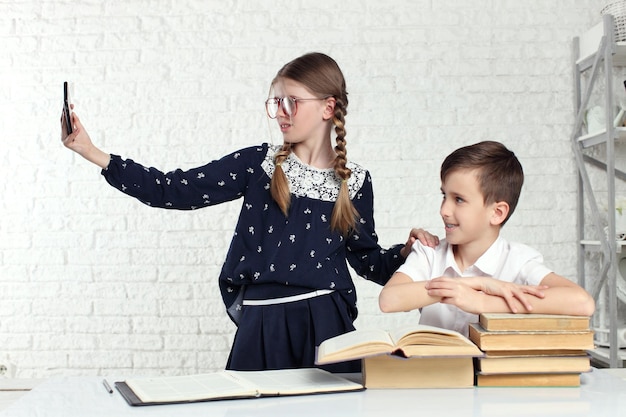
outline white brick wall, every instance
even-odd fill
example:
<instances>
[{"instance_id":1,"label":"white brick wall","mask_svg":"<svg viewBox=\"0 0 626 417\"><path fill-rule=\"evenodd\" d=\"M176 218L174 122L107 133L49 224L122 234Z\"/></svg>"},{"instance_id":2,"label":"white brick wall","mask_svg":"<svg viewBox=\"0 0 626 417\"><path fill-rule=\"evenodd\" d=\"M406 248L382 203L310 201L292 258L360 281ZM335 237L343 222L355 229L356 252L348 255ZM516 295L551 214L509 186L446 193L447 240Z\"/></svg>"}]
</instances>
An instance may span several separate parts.
<instances>
[{"instance_id":1,"label":"white brick wall","mask_svg":"<svg viewBox=\"0 0 626 417\"><path fill-rule=\"evenodd\" d=\"M350 102L347 124L349 157L370 169L375 183L377 228L384 246L404 241L411 226L422 226L440 235L438 168L442 158L455 148L484 139L500 139L518 154L528 175L521 202L504 233L508 239L525 241L544 252L547 263L564 276L575 278L575 209L576 177L569 141L572 112L571 39L600 20L601 0L515 0L481 1L391 0L386 2L340 1L185 1L131 0L120 2L43 0L0 2L0 194L0 357L16 364L18 377L40 377L58 374L174 374L215 370L224 366L234 329L223 310L216 281L238 213L238 202L190 213L150 209L108 187L96 168L61 146L59 128L62 81L74 81L76 110L95 142L107 151L167 170L198 165L241 147L281 138L272 123L267 122L263 107L271 78L286 61L311 50L326 52L338 60L347 78ZM377 308L378 287L359 279L360 326L390 326L416 318L416 314L382 315Z\"/></svg>"}]
</instances>

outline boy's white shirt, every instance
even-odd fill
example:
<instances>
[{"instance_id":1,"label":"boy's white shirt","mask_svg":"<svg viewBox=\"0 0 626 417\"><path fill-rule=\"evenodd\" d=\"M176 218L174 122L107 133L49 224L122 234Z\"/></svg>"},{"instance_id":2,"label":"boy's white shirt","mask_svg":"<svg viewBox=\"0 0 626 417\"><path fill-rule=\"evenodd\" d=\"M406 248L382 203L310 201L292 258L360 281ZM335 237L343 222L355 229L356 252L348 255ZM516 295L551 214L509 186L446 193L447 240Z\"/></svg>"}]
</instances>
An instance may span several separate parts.
<instances>
[{"instance_id":1,"label":"boy's white shirt","mask_svg":"<svg viewBox=\"0 0 626 417\"><path fill-rule=\"evenodd\" d=\"M415 281L424 281L441 276L454 277L490 276L497 279L522 285L537 285L552 271L543 264L543 257L537 250L520 243L509 243L503 237L499 237L475 263L464 271L460 271L455 261L452 247L444 238L436 248L427 247L416 241L404 264L397 271L405 274ZM455 306L438 303L421 308L420 323L449 329L457 331L467 336L469 323L478 321L477 315L464 312Z\"/></svg>"}]
</instances>

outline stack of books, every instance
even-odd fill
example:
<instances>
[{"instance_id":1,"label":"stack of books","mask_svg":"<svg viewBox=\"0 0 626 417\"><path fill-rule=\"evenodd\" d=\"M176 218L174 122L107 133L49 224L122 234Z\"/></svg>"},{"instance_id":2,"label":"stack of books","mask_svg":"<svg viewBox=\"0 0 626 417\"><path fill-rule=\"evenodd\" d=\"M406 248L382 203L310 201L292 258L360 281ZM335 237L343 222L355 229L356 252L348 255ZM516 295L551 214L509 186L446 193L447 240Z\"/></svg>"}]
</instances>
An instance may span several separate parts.
<instances>
[{"instance_id":1,"label":"stack of books","mask_svg":"<svg viewBox=\"0 0 626 417\"><path fill-rule=\"evenodd\" d=\"M587 351L594 348L593 332L590 328L590 318L582 316L529 314L508 314L486 313L479 316L479 322L470 324L469 337L486 355L475 360L476 386L580 386L580 373L591 371L590 358Z\"/></svg>"}]
</instances>

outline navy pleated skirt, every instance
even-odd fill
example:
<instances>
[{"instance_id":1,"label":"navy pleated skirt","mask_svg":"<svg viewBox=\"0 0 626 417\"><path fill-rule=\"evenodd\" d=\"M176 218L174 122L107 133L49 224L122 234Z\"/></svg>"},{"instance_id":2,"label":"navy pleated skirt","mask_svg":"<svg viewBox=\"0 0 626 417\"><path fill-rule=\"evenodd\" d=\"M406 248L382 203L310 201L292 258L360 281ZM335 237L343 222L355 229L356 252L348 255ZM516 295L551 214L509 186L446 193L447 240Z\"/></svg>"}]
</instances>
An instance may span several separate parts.
<instances>
[{"instance_id":1,"label":"navy pleated skirt","mask_svg":"<svg viewBox=\"0 0 626 417\"><path fill-rule=\"evenodd\" d=\"M315 367L315 349L323 340L354 330L350 309L338 291L329 294L298 301L279 304L263 305L244 305L238 328L227 364L227 369L238 370L262 370ZM361 365L359 360L317 367L333 372L360 372Z\"/></svg>"}]
</instances>

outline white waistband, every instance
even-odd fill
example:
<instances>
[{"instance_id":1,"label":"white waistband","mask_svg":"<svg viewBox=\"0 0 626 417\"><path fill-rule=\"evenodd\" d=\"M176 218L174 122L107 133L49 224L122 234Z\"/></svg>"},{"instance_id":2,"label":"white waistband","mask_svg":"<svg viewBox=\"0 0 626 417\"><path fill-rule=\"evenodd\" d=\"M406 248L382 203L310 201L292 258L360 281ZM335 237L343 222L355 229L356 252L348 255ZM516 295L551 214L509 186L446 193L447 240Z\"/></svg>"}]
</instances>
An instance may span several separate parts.
<instances>
[{"instance_id":1,"label":"white waistband","mask_svg":"<svg viewBox=\"0 0 626 417\"><path fill-rule=\"evenodd\" d=\"M255 300L243 300L243 305L253 305L257 306L262 305L268 305L286 303L303 300L315 297L332 293L334 290L323 289L325 290L318 290L307 293L292 296L276 298L271 299Z\"/></svg>"}]
</instances>

